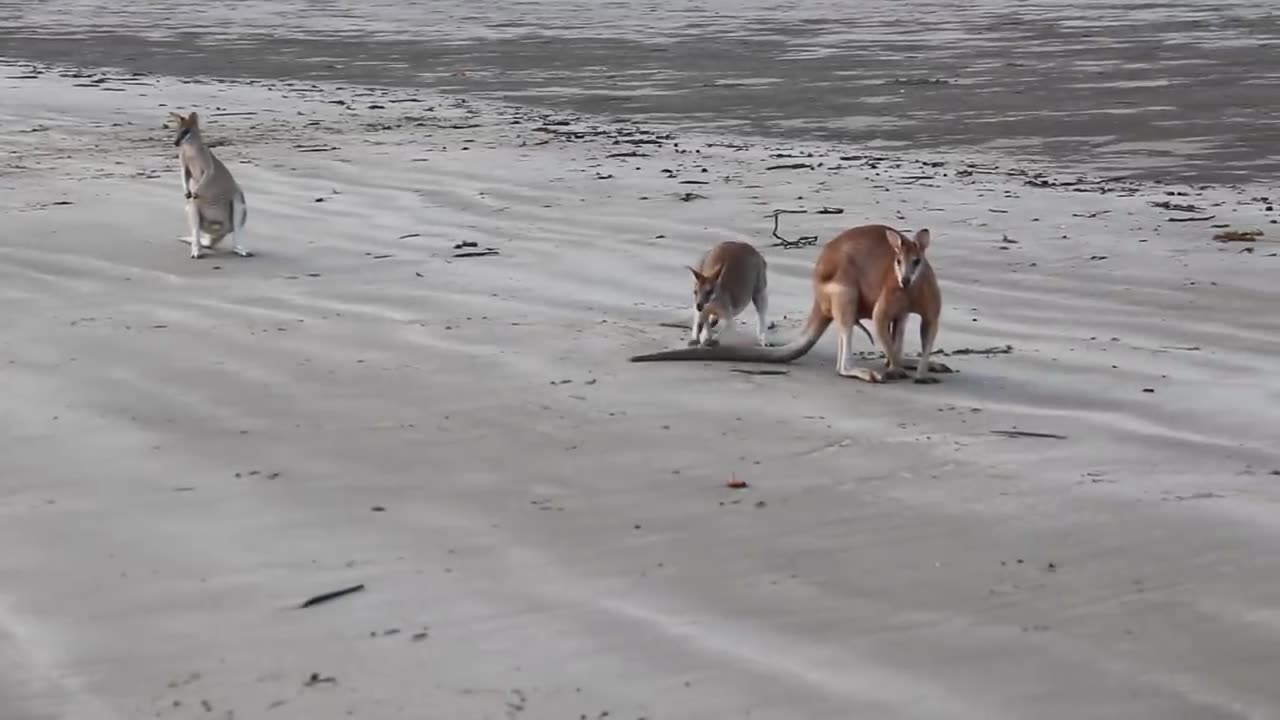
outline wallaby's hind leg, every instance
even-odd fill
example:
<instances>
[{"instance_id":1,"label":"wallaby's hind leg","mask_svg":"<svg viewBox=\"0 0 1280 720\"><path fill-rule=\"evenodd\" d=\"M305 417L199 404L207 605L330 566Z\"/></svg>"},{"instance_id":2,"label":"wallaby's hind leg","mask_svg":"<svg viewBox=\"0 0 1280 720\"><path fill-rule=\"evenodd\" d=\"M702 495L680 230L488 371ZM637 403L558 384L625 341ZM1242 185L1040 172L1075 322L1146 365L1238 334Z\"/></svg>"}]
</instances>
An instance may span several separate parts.
<instances>
[{"instance_id":1,"label":"wallaby's hind leg","mask_svg":"<svg viewBox=\"0 0 1280 720\"><path fill-rule=\"evenodd\" d=\"M836 371L838 375L845 376L847 365L848 344L844 328L838 323L838 315L836 320L837 344Z\"/></svg>"},{"instance_id":2,"label":"wallaby's hind leg","mask_svg":"<svg viewBox=\"0 0 1280 720\"><path fill-rule=\"evenodd\" d=\"M246 248L243 243L245 236L244 228L247 218L247 211L242 198L233 198L231 202L231 213L230 218L232 246L234 253L241 257L252 257L253 253Z\"/></svg>"},{"instance_id":3,"label":"wallaby's hind leg","mask_svg":"<svg viewBox=\"0 0 1280 720\"><path fill-rule=\"evenodd\" d=\"M937 331L937 324L930 322L922 316L921 320L920 333L921 348L914 381L921 384L936 383L939 379L929 374L931 362L929 359Z\"/></svg>"},{"instance_id":4,"label":"wallaby's hind leg","mask_svg":"<svg viewBox=\"0 0 1280 720\"><path fill-rule=\"evenodd\" d=\"M882 374L868 368L852 366L854 354L853 348L854 332L856 320L856 302L850 301L847 296L833 300L832 305L833 322L838 332L838 347L837 372L840 376L858 379L872 383L883 382Z\"/></svg>"},{"instance_id":5,"label":"wallaby's hind leg","mask_svg":"<svg viewBox=\"0 0 1280 720\"><path fill-rule=\"evenodd\" d=\"M194 201L188 201L186 207L187 218L190 230L190 258L197 259L201 257L200 228L201 223L199 211Z\"/></svg>"},{"instance_id":6,"label":"wallaby's hind leg","mask_svg":"<svg viewBox=\"0 0 1280 720\"><path fill-rule=\"evenodd\" d=\"M896 318L890 316L887 307L882 303L877 303L872 314L876 337L886 352L887 367L883 374L883 380L895 380L908 377L901 364L901 344L899 339L894 337L894 334L900 337L905 327L905 316ZM896 321L898 328L894 328L895 332L891 332L890 325Z\"/></svg>"},{"instance_id":7,"label":"wallaby's hind leg","mask_svg":"<svg viewBox=\"0 0 1280 720\"><path fill-rule=\"evenodd\" d=\"M715 317L719 319L718 328L715 333L715 338L711 337L711 330L709 326L707 330L708 334L708 342L718 343L718 339L734 331L735 327L735 318L725 313L716 313Z\"/></svg>"},{"instance_id":8,"label":"wallaby's hind leg","mask_svg":"<svg viewBox=\"0 0 1280 720\"><path fill-rule=\"evenodd\" d=\"M929 372L946 373L954 372L946 365L929 359L932 352L938 328L938 324L922 316L920 330L921 349L919 359L911 361L903 361L904 366L916 370L914 382L924 384L938 383L938 378L932 376Z\"/></svg>"},{"instance_id":9,"label":"wallaby's hind leg","mask_svg":"<svg viewBox=\"0 0 1280 720\"><path fill-rule=\"evenodd\" d=\"M840 334L838 338L841 350L838 362L838 374L844 377L857 379L871 383L882 383L887 378L884 374L869 368L851 365L855 354L853 348L854 334L852 326L847 327L841 326L837 328Z\"/></svg>"},{"instance_id":10,"label":"wallaby's hind leg","mask_svg":"<svg viewBox=\"0 0 1280 720\"><path fill-rule=\"evenodd\" d=\"M902 367L907 368L902 358L903 353L905 332L907 324L908 316L904 315L902 318L890 320L890 335L896 349L896 354ZM886 353L885 363L887 367L891 365L889 357L889 353Z\"/></svg>"},{"instance_id":11,"label":"wallaby's hind leg","mask_svg":"<svg viewBox=\"0 0 1280 720\"><path fill-rule=\"evenodd\" d=\"M757 338L760 345L766 347L769 345L767 337L768 321L767 322L768 302L767 290L763 288L758 288L753 298L753 304L757 314Z\"/></svg>"}]
</instances>

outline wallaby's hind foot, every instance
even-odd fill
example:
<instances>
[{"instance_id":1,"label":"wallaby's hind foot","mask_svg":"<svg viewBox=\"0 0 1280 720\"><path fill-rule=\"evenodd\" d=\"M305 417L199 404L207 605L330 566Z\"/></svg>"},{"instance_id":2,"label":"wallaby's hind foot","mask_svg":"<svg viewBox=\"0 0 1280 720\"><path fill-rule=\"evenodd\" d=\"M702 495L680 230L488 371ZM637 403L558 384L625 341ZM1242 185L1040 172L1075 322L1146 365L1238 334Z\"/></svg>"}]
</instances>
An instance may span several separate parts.
<instances>
[{"instance_id":1,"label":"wallaby's hind foot","mask_svg":"<svg viewBox=\"0 0 1280 720\"><path fill-rule=\"evenodd\" d=\"M843 368L839 370L839 374L844 377L862 380L862 381L875 384L883 383L885 380L884 376L879 372L862 367L854 367L852 368Z\"/></svg>"},{"instance_id":2,"label":"wallaby's hind foot","mask_svg":"<svg viewBox=\"0 0 1280 720\"><path fill-rule=\"evenodd\" d=\"M690 339L687 344L687 347L717 347L720 343L718 338L711 337L704 340L700 339Z\"/></svg>"},{"instance_id":3,"label":"wallaby's hind foot","mask_svg":"<svg viewBox=\"0 0 1280 720\"><path fill-rule=\"evenodd\" d=\"M913 381L916 384L935 384L940 382L939 378L929 375L915 377Z\"/></svg>"},{"instance_id":4,"label":"wallaby's hind foot","mask_svg":"<svg viewBox=\"0 0 1280 720\"><path fill-rule=\"evenodd\" d=\"M928 366L929 372L944 374L954 373L956 371L943 363L936 361L930 360ZM903 367L908 370L917 370L920 362L916 359L908 359L904 358L901 362Z\"/></svg>"},{"instance_id":5,"label":"wallaby's hind foot","mask_svg":"<svg viewBox=\"0 0 1280 720\"><path fill-rule=\"evenodd\" d=\"M884 348L886 357L886 368L879 374L883 381L892 381L906 378L907 374L902 364L900 343L895 336L900 334L905 324L905 318L896 318L890 317L884 305L877 303L873 315L875 334Z\"/></svg>"},{"instance_id":6,"label":"wallaby's hind foot","mask_svg":"<svg viewBox=\"0 0 1280 720\"><path fill-rule=\"evenodd\" d=\"M757 287L757 291L753 297L753 304L755 308L757 316L757 325L756 332L758 344L762 347L768 347L769 345L767 334L769 325L767 320L768 306L768 301L767 290L763 287L764 283L764 277L763 273L760 277L760 286Z\"/></svg>"}]
</instances>

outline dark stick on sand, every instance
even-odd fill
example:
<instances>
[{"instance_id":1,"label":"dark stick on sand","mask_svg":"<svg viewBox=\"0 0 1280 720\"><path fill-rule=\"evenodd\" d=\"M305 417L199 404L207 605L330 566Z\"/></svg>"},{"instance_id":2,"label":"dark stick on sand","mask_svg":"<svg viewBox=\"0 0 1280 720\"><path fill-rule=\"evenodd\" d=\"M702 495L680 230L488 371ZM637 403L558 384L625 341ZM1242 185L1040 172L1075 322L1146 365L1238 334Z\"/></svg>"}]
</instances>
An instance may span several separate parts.
<instances>
[{"instance_id":1,"label":"dark stick on sand","mask_svg":"<svg viewBox=\"0 0 1280 720\"><path fill-rule=\"evenodd\" d=\"M318 605L364 590L365 588L364 584L357 585L334 591L315 596L307 600L299 606L299 609L309 608Z\"/></svg>"},{"instance_id":2,"label":"dark stick on sand","mask_svg":"<svg viewBox=\"0 0 1280 720\"><path fill-rule=\"evenodd\" d=\"M1067 436L1049 433L1013 430L991 430L991 434L1014 438L1024 437L1031 438L1038 438L1066 440Z\"/></svg>"}]
</instances>

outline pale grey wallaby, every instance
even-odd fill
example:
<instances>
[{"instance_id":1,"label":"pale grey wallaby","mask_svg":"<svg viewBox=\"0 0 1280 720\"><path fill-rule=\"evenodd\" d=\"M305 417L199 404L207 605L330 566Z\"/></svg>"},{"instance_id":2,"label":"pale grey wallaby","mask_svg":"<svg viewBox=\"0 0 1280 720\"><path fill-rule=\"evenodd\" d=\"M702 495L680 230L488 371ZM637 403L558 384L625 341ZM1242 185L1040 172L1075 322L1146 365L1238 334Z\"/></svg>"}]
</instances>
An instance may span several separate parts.
<instances>
[{"instance_id":1,"label":"pale grey wallaby","mask_svg":"<svg viewBox=\"0 0 1280 720\"><path fill-rule=\"evenodd\" d=\"M190 234L191 258L201 258L201 248L215 248L227 235L231 236L233 252L242 257L249 257L253 254L245 248L244 241L247 212L244 194L227 167L215 157L202 138L197 112L193 111L185 116L175 112L170 114L178 123L174 144L177 148Z\"/></svg>"}]
</instances>

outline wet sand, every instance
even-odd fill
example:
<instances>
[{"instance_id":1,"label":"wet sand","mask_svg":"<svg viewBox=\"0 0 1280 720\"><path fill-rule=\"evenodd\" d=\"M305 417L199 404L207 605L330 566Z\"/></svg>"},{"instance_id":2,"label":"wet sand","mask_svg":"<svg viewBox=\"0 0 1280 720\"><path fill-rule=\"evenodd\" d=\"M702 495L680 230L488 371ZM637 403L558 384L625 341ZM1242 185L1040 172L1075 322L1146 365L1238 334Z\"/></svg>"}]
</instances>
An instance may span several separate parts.
<instances>
[{"instance_id":1,"label":"wet sand","mask_svg":"<svg viewBox=\"0 0 1280 720\"><path fill-rule=\"evenodd\" d=\"M670 0L632 11L629 4L580 2L479 3L459 0L423 3L219 3L204 8L178 2L133 3L113 9L74 0L0 3L0 56L186 76L296 78L465 92L552 108L796 140L811 139L842 143L850 149L874 147L924 152L957 148L986 148L1007 157L1142 179L1200 183L1269 182L1280 172L1280 122L1274 118L1280 95L1280 16L1257 3L1196 1L1160 4L1123 0L1075 3L1015 2L932 3L928 2L693 3Z\"/></svg>"}]
</instances>

